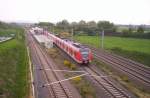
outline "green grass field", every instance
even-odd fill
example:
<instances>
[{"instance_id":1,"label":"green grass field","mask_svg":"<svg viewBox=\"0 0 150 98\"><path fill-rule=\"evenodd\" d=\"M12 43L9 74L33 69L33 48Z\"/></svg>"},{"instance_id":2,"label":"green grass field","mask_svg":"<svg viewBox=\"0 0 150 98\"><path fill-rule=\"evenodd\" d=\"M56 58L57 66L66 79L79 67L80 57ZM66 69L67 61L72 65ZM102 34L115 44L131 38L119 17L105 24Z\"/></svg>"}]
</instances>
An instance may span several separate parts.
<instances>
[{"instance_id":1,"label":"green grass field","mask_svg":"<svg viewBox=\"0 0 150 98\"><path fill-rule=\"evenodd\" d=\"M28 89L27 80L27 68L28 70L27 62L28 64L26 49L24 41L24 38L22 32L19 34L14 39L4 42L5 43L0 43L0 98L1 98L2 95L2 98L25 98L23 97L27 96Z\"/></svg>"},{"instance_id":2,"label":"green grass field","mask_svg":"<svg viewBox=\"0 0 150 98\"><path fill-rule=\"evenodd\" d=\"M110 51L112 51L123 56L128 57L132 59L140 62L149 66L150 66L150 40L148 39L137 39L131 38L115 37L108 37L108 36L104 38L104 48ZM91 45L95 47L100 48L101 44L101 38L97 36L75 36L75 39L81 42L82 43L90 44Z\"/></svg>"}]
</instances>

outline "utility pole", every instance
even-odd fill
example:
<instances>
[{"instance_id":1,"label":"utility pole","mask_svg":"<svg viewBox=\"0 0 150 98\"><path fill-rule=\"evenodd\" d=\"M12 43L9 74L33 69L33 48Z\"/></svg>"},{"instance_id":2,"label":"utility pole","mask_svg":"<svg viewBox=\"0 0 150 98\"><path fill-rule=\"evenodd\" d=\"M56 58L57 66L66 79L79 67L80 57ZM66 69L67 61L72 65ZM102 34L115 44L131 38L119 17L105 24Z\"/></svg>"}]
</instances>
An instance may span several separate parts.
<instances>
[{"instance_id":1,"label":"utility pole","mask_svg":"<svg viewBox=\"0 0 150 98\"><path fill-rule=\"evenodd\" d=\"M71 32L72 34L71 35L73 41L74 32L72 27Z\"/></svg>"},{"instance_id":2,"label":"utility pole","mask_svg":"<svg viewBox=\"0 0 150 98\"><path fill-rule=\"evenodd\" d=\"M104 48L104 30L102 30L102 35L101 44L101 48Z\"/></svg>"},{"instance_id":3,"label":"utility pole","mask_svg":"<svg viewBox=\"0 0 150 98\"><path fill-rule=\"evenodd\" d=\"M52 34L55 35L54 30L54 26L52 26Z\"/></svg>"}]
</instances>

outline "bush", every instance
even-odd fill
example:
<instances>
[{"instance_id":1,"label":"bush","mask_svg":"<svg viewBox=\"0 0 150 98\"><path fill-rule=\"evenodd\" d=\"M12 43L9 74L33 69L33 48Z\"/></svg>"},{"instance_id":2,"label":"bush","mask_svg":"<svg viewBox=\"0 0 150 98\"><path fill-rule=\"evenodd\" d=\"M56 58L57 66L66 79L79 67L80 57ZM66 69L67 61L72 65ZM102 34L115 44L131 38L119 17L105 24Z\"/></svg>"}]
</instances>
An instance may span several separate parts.
<instances>
[{"instance_id":1,"label":"bush","mask_svg":"<svg viewBox=\"0 0 150 98\"><path fill-rule=\"evenodd\" d=\"M70 68L73 70L77 69L76 68L76 65L75 64L71 64Z\"/></svg>"},{"instance_id":2,"label":"bush","mask_svg":"<svg viewBox=\"0 0 150 98\"><path fill-rule=\"evenodd\" d=\"M89 93L90 92L87 86L84 86L81 88L81 92L85 94L84 95Z\"/></svg>"},{"instance_id":3,"label":"bush","mask_svg":"<svg viewBox=\"0 0 150 98\"><path fill-rule=\"evenodd\" d=\"M129 82L129 80L127 76L122 76L122 80L126 82Z\"/></svg>"},{"instance_id":4,"label":"bush","mask_svg":"<svg viewBox=\"0 0 150 98\"><path fill-rule=\"evenodd\" d=\"M79 82L83 79L80 77L75 77L77 78L73 78L73 81L76 83L81 83Z\"/></svg>"},{"instance_id":5,"label":"bush","mask_svg":"<svg viewBox=\"0 0 150 98\"><path fill-rule=\"evenodd\" d=\"M65 60L64 61L64 65L68 66L69 68L71 65L71 63L69 61Z\"/></svg>"},{"instance_id":6,"label":"bush","mask_svg":"<svg viewBox=\"0 0 150 98\"><path fill-rule=\"evenodd\" d=\"M85 83L85 85L80 88L81 95L83 95L83 98L95 98L93 95L94 92L91 86L87 83Z\"/></svg>"},{"instance_id":7,"label":"bush","mask_svg":"<svg viewBox=\"0 0 150 98\"><path fill-rule=\"evenodd\" d=\"M58 52L56 49L52 48L48 49L47 48L48 53L54 58L58 57L57 56L57 52Z\"/></svg>"}]
</instances>

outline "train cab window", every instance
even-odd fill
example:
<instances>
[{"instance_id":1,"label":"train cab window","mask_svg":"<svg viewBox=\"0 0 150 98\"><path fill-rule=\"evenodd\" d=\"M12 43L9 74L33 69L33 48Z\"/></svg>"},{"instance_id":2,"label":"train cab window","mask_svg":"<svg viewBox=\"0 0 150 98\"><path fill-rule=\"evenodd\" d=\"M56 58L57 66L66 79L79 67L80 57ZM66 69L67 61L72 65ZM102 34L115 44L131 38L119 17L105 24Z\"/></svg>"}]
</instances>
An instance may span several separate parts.
<instances>
[{"instance_id":1,"label":"train cab window","mask_svg":"<svg viewBox=\"0 0 150 98\"><path fill-rule=\"evenodd\" d=\"M87 49L81 49L80 51L83 58L88 58L89 50Z\"/></svg>"}]
</instances>

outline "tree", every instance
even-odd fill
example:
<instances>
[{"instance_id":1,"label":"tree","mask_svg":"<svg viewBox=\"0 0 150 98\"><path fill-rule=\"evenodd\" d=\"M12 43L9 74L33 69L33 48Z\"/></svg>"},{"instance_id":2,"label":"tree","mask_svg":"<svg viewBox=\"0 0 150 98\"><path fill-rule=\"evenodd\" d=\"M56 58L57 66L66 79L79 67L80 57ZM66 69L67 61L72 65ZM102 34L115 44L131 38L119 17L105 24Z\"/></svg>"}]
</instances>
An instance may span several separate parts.
<instances>
[{"instance_id":1,"label":"tree","mask_svg":"<svg viewBox=\"0 0 150 98\"><path fill-rule=\"evenodd\" d=\"M129 37L130 36L129 29L125 29L121 32L123 32L122 35L124 37Z\"/></svg>"},{"instance_id":2,"label":"tree","mask_svg":"<svg viewBox=\"0 0 150 98\"><path fill-rule=\"evenodd\" d=\"M5 29L7 29L12 27L13 26L9 24L4 22L0 21L0 28Z\"/></svg>"},{"instance_id":3,"label":"tree","mask_svg":"<svg viewBox=\"0 0 150 98\"><path fill-rule=\"evenodd\" d=\"M78 24L82 26L86 26L86 22L83 20L81 20Z\"/></svg>"},{"instance_id":4,"label":"tree","mask_svg":"<svg viewBox=\"0 0 150 98\"><path fill-rule=\"evenodd\" d=\"M100 30L111 31L115 28L113 23L111 23L108 21L99 21L97 24L97 25L99 29Z\"/></svg>"},{"instance_id":5,"label":"tree","mask_svg":"<svg viewBox=\"0 0 150 98\"><path fill-rule=\"evenodd\" d=\"M86 31L87 25L85 21L83 20L81 20L78 24L78 30L82 31Z\"/></svg>"},{"instance_id":6,"label":"tree","mask_svg":"<svg viewBox=\"0 0 150 98\"><path fill-rule=\"evenodd\" d=\"M78 23L76 22L72 22L70 25L71 28L75 30L78 29Z\"/></svg>"},{"instance_id":7,"label":"tree","mask_svg":"<svg viewBox=\"0 0 150 98\"><path fill-rule=\"evenodd\" d=\"M39 22L39 23L34 25L39 26L47 30L51 30L55 25L53 23L49 22Z\"/></svg>"},{"instance_id":8,"label":"tree","mask_svg":"<svg viewBox=\"0 0 150 98\"><path fill-rule=\"evenodd\" d=\"M43 27L44 26L54 26L54 24L49 22L39 22L38 25Z\"/></svg>"},{"instance_id":9,"label":"tree","mask_svg":"<svg viewBox=\"0 0 150 98\"><path fill-rule=\"evenodd\" d=\"M139 26L137 30L138 33L144 33L144 29L143 26Z\"/></svg>"},{"instance_id":10,"label":"tree","mask_svg":"<svg viewBox=\"0 0 150 98\"><path fill-rule=\"evenodd\" d=\"M130 26L128 31L130 32L128 33L133 33L133 30Z\"/></svg>"},{"instance_id":11,"label":"tree","mask_svg":"<svg viewBox=\"0 0 150 98\"><path fill-rule=\"evenodd\" d=\"M96 29L97 27L97 25L95 21L89 21L87 24L89 29Z\"/></svg>"},{"instance_id":12,"label":"tree","mask_svg":"<svg viewBox=\"0 0 150 98\"><path fill-rule=\"evenodd\" d=\"M60 28L65 30L70 28L70 25L68 21L64 19L64 20L61 21L56 24L56 26Z\"/></svg>"}]
</instances>

